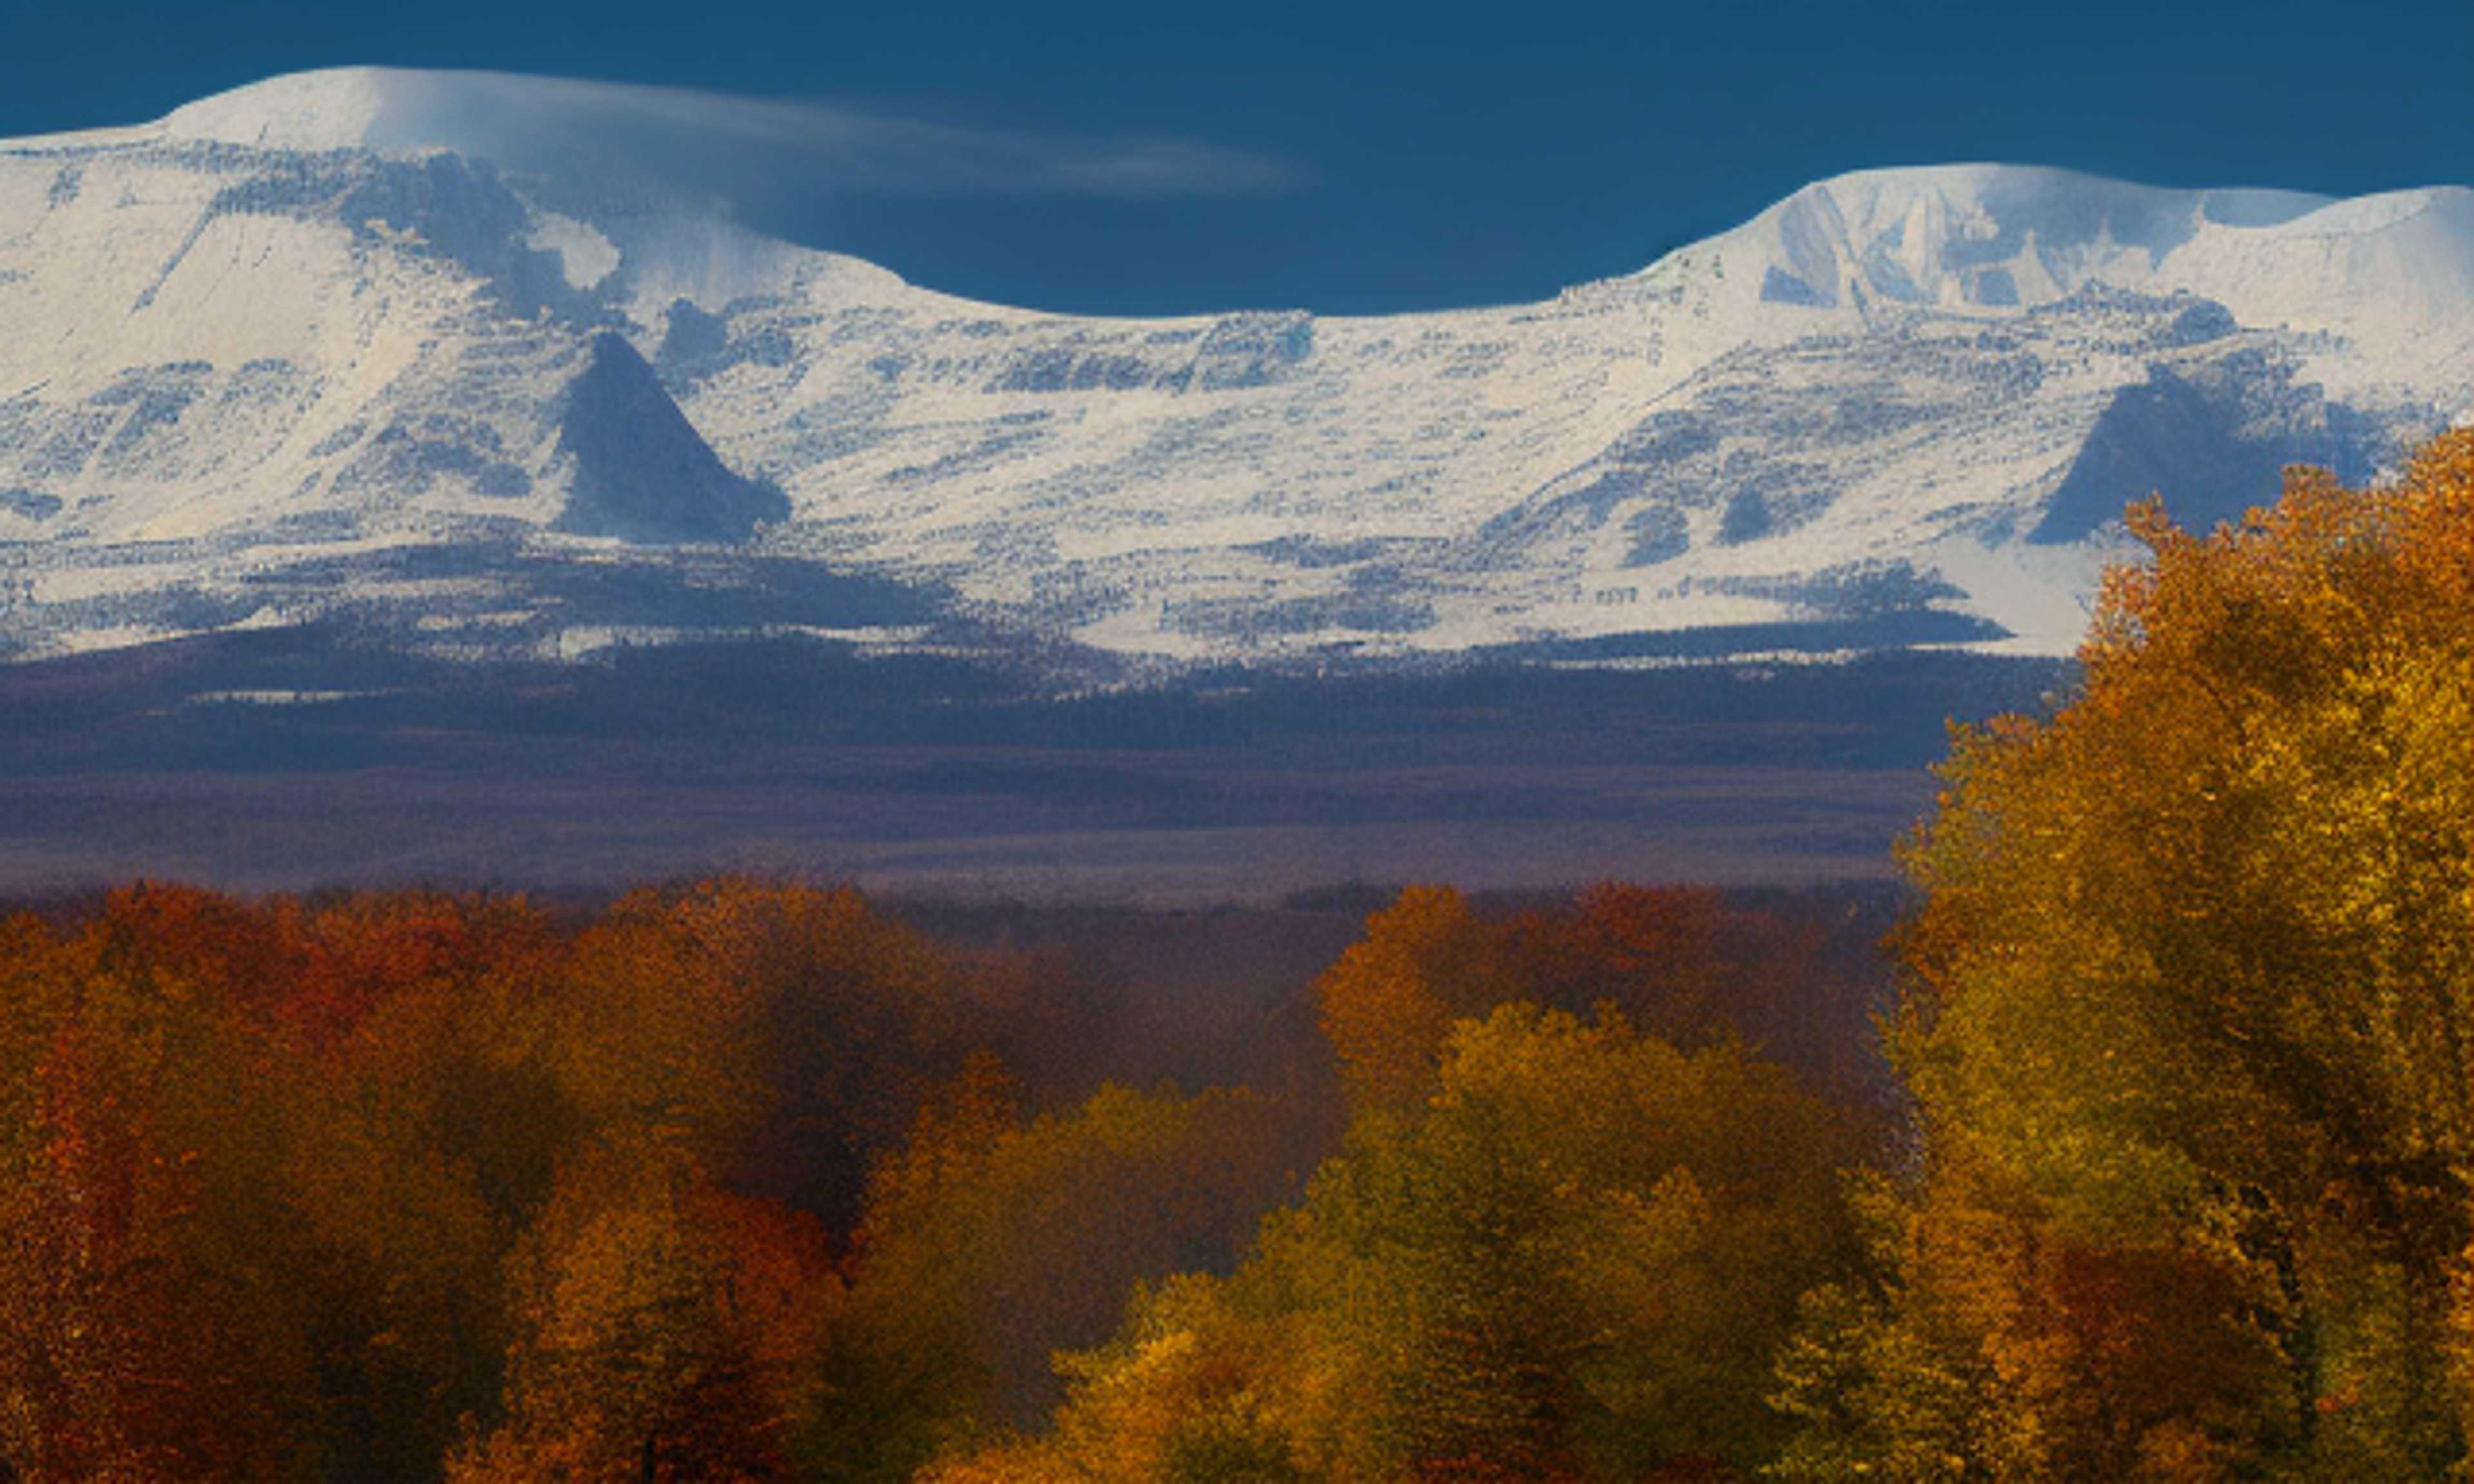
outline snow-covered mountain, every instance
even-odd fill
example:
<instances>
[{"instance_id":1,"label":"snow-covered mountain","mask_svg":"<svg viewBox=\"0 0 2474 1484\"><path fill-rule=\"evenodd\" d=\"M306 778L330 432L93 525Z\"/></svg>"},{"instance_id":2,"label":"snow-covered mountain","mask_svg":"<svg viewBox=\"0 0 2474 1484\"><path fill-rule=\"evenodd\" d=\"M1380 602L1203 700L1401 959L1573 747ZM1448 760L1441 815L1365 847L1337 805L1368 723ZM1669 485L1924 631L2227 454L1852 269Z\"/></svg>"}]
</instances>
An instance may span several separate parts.
<instances>
[{"instance_id":1,"label":"snow-covered mountain","mask_svg":"<svg viewBox=\"0 0 2474 1484\"><path fill-rule=\"evenodd\" d=\"M1952 641L2042 654L2073 646L2122 501L2160 488L2189 521L2238 514L2296 460L2363 479L2474 406L2474 192L2455 185L2342 201L2259 190L2158 190L2037 168L1964 166L1862 172L1807 186L1737 229L1540 304L1352 320L1262 311L1136 322L1062 316L942 297L861 261L768 240L616 181L575 177L537 145L546 121L598 107L593 87L487 75L350 70L286 77L188 106L153 126L0 142L0 653L25 657L347 614L408 644L448 653L573 654L616 638L798 628L891 647L950 643L957 629L1171 664L1442 654L1559 640L1584 653L1659 646L1628 636L1721 628L1740 646Z\"/></svg>"}]
</instances>

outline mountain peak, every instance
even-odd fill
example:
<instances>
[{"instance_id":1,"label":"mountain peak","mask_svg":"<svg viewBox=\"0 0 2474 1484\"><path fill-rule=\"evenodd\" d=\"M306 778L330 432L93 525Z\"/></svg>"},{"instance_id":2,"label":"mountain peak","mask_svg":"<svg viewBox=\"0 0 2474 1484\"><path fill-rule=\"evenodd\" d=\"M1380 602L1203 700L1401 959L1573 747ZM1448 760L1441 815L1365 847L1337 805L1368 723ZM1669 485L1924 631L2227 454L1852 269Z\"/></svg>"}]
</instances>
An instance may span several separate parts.
<instances>
[{"instance_id":1,"label":"mountain peak","mask_svg":"<svg viewBox=\"0 0 2474 1484\"><path fill-rule=\"evenodd\" d=\"M1832 312L1860 322L1873 312L1905 306L1991 313L2029 310L2064 300L2093 286L2156 296L2191 294L2219 300L2242 322L2354 333L2407 287L2423 314L2474 308L2474 190L2445 185L2339 201L2303 192L2249 188L2184 189L2150 186L2048 167L1980 163L1856 171L1810 183L1704 248L1751 260L1748 274L1730 268L1735 318L1754 319L1767 306Z\"/></svg>"},{"instance_id":2,"label":"mountain peak","mask_svg":"<svg viewBox=\"0 0 2474 1484\"><path fill-rule=\"evenodd\" d=\"M281 75L206 97L179 108L159 122L164 134L173 139L236 144L258 149L314 152L372 146L383 121L402 108L403 96L424 74L375 67L343 67Z\"/></svg>"}]
</instances>

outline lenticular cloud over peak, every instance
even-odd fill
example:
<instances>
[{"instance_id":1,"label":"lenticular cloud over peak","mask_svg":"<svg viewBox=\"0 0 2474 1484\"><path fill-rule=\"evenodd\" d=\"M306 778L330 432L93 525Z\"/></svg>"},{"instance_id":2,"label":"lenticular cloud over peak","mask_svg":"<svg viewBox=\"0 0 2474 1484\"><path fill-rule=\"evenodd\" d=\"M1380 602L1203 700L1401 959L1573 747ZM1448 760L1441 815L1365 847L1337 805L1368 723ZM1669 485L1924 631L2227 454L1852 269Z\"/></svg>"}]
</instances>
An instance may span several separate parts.
<instances>
[{"instance_id":1,"label":"lenticular cloud over peak","mask_svg":"<svg viewBox=\"0 0 2474 1484\"><path fill-rule=\"evenodd\" d=\"M368 149L390 154L445 149L528 172L699 201L788 192L899 196L1048 195L1127 198L1270 194L1297 183L1292 169L1275 159L1176 138L1101 139L946 124L826 103L753 98L670 87L489 72L354 67L287 75L204 99L174 111L161 125L173 136L282 150Z\"/></svg>"}]
</instances>

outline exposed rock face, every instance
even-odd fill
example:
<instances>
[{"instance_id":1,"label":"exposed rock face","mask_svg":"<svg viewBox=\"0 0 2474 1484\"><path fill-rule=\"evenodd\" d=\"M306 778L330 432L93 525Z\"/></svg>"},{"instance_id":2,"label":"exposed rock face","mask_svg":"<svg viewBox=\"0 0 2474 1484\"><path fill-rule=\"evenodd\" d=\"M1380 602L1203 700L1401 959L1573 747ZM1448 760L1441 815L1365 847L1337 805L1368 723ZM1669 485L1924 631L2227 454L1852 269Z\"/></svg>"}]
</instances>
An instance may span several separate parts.
<instances>
[{"instance_id":1,"label":"exposed rock face","mask_svg":"<svg viewBox=\"0 0 2474 1484\"><path fill-rule=\"evenodd\" d=\"M743 541L764 522L782 522L791 514L788 499L779 491L742 478L727 469L679 411L643 360L619 335L604 331L592 341L590 365L568 386L556 449L573 465L567 503L552 525L554 531L650 544Z\"/></svg>"}]
</instances>

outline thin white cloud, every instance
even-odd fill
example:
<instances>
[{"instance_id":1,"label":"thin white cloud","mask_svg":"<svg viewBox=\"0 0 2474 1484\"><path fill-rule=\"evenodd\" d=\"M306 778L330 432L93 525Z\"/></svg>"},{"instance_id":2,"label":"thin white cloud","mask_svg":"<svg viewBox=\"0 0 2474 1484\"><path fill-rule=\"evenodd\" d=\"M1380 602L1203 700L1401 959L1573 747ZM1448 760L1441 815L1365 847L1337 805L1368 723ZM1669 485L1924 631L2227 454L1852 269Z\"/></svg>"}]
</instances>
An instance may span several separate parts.
<instances>
[{"instance_id":1,"label":"thin white cloud","mask_svg":"<svg viewBox=\"0 0 2474 1484\"><path fill-rule=\"evenodd\" d=\"M484 156L509 168L597 180L696 197L859 194L888 196L1077 196L1125 199L1272 194L1297 186L1297 173L1274 158L1176 138L1098 139L962 126L879 113L837 104L785 102L663 87L480 72L377 71L359 75L376 86L360 143L379 149L443 148Z\"/></svg>"}]
</instances>

